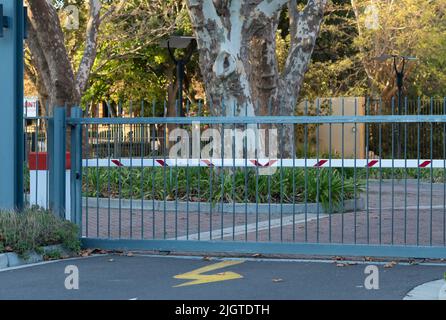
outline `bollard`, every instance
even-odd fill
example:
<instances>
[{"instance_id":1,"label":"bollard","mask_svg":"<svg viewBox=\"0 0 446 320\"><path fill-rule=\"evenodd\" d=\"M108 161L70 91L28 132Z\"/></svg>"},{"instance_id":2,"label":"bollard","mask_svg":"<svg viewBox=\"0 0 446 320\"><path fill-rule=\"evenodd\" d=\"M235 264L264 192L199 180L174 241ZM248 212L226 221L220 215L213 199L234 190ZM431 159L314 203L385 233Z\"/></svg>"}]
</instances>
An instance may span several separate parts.
<instances>
[{"instance_id":1,"label":"bollard","mask_svg":"<svg viewBox=\"0 0 446 320\"><path fill-rule=\"evenodd\" d=\"M30 173L30 189L29 202L31 206L37 206L48 211L49 207L49 171L47 158L48 154L45 152L29 152L28 161ZM70 220L71 197L70 196L71 192L70 187L71 158L70 153L67 152L65 157L66 161L65 176L66 180L65 193L66 200L65 203L67 214L66 220Z\"/></svg>"}]
</instances>

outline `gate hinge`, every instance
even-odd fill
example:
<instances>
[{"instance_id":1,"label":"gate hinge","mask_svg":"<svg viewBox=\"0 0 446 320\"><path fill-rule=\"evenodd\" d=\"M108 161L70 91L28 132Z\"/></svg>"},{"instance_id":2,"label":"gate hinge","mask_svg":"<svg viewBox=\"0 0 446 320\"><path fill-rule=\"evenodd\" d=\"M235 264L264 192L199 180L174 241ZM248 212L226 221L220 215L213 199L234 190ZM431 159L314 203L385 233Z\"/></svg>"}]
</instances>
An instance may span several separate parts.
<instances>
[{"instance_id":1,"label":"gate hinge","mask_svg":"<svg viewBox=\"0 0 446 320\"><path fill-rule=\"evenodd\" d=\"M28 7L24 6L26 7L23 7L24 20L23 24L24 23L23 27L24 27L23 31L24 39L27 39L28 37Z\"/></svg>"},{"instance_id":2,"label":"gate hinge","mask_svg":"<svg viewBox=\"0 0 446 320\"><path fill-rule=\"evenodd\" d=\"M6 16L3 15L3 4L0 4L0 38L4 37L3 29L7 29L10 28L10 18ZM23 31L24 40L28 38L28 24L27 20L28 16L28 9L27 7L23 7L23 16L24 20Z\"/></svg>"},{"instance_id":3,"label":"gate hinge","mask_svg":"<svg viewBox=\"0 0 446 320\"><path fill-rule=\"evenodd\" d=\"M3 16L3 4L0 4L0 38L3 38L4 34L3 33L3 29L5 28L9 28L9 18L7 16Z\"/></svg>"}]
</instances>

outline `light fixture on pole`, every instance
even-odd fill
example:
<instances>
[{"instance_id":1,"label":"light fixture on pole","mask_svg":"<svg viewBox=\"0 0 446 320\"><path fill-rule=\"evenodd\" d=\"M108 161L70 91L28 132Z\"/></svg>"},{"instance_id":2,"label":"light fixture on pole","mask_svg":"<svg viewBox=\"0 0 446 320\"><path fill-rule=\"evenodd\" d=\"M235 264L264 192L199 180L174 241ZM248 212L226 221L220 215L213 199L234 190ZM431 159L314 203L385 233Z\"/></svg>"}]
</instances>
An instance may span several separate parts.
<instances>
[{"instance_id":1,"label":"light fixture on pole","mask_svg":"<svg viewBox=\"0 0 446 320\"><path fill-rule=\"evenodd\" d=\"M160 43L160 47L168 49L170 57L175 64L177 70L178 92L178 102L177 106L179 109L179 115L183 116L183 85L185 74L185 67L190 60L194 51L195 50L191 50L187 56L181 59L177 59L174 54L174 49L184 49L188 48L192 44L196 44L196 41L194 37L186 36L172 36L166 40Z\"/></svg>"},{"instance_id":2,"label":"light fixture on pole","mask_svg":"<svg viewBox=\"0 0 446 320\"><path fill-rule=\"evenodd\" d=\"M396 82L398 90L398 115L401 116L402 114L402 98L404 85L404 81L407 62L419 60L416 57L397 55L384 54L380 56L373 59L382 62L393 58L393 67L395 72L396 78ZM397 145L397 157L400 158L401 156L400 130L400 125L399 124L396 132L398 144ZM402 65L400 69L398 66L398 62L402 60Z\"/></svg>"},{"instance_id":3,"label":"light fixture on pole","mask_svg":"<svg viewBox=\"0 0 446 320\"><path fill-rule=\"evenodd\" d=\"M380 56L375 58L374 59L378 61L383 62L390 59L393 59L393 66L396 76L396 82L398 89L398 94L399 102L398 104L399 114L401 114L401 100L403 88L404 86L405 68L408 61L414 61L419 60L415 57L396 55L395 55L384 54ZM398 61L401 60L402 62L402 66L400 70L398 67Z\"/></svg>"}]
</instances>

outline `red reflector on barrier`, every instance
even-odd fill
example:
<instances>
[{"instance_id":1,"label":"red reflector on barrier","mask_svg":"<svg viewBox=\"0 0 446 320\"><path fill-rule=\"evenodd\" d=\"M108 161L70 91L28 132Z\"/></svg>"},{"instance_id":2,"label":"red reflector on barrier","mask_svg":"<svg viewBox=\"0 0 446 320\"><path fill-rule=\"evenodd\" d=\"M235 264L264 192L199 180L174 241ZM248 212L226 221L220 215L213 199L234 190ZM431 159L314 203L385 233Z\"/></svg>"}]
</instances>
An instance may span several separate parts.
<instances>
[{"instance_id":1,"label":"red reflector on barrier","mask_svg":"<svg viewBox=\"0 0 446 320\"><path fill-rule=\"evenodd\" d=\"M33 171L37 170L41 171L48 170L47 157L47 153L45 152L40 152L38 153L34 152L30 152L28 157L29 165L29 170ZM66 170L70 170L71 168L71 159L70 154L68 151L66 154Z\"/></svg>"},{"instance_id":2,"label":"red reflector on barrier","mask_svg":"<svg viewBox=\"0 0 446 320\"><path fill-rule=\"evenodd\" d=\"M425 161L418 167L423 168L425 168L429 166L432 162L430 161Z\"/></svg>"}]
</instances>

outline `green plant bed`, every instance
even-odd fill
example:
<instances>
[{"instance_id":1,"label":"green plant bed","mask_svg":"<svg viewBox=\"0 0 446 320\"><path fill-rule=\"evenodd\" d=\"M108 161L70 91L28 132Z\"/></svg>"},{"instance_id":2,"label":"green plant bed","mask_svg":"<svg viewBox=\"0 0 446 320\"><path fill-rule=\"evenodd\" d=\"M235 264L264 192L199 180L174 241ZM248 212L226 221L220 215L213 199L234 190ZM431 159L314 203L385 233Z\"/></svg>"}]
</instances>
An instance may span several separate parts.
<instances>
[{"instance_id":1,"label":"green plant bed","mask_svg":"<svg viewBox=\"0 0 446 320\"><path fill-rule=\"evenodd\" d=\"M80 249L80 242L78 238L78 227L70 222L61 219L46 211L35 209L28 209L21 213L0 211L0 253L9 252L14 252L22 255L30 251L34 251L38 252L42 250L42 247L53 245L61 244L67 249L77 253Z\"/></svg>"},{"instance_id":2,"label":"green plant bed","mask_svg":"<svg viewBox=\"0 0 446 320\"><path fill-rule=\"evenodd\" d=\"M84 169L83 186L83 195L89 197L134 199L157 200L179 200L197 202L209 202L216 203L220 202L283 203L319 202L327 209L330 204L334 207L339 206L343 200L353 199L356 194L357 198L364 189L364 181L342 177L338 169L304 169L278 168L274 174L269 176L258 176L255 169L226 169L192 168L115 168L111 169L103 168L94 168Z\"/></svg>"}]
</instances>

